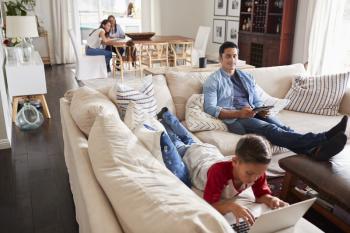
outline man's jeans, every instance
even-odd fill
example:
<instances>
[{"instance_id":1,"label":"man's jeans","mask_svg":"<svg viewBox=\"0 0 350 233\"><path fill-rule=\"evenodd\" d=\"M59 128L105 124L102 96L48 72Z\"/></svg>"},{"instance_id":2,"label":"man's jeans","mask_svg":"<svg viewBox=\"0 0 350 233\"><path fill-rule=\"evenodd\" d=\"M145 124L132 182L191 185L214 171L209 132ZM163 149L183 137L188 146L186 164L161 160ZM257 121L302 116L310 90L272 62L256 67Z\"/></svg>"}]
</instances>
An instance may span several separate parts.
<instances>
[{"instance_id":1,"label":"man's jeans","mask_svg":"<svg viewBox=\"0 0 350 233\"><path fill-rule=\"evenodd\" d=\"M314 148L327 139L324 133L320 133L316 134L312 133L300 134L293 131L293 130L286 126L275 117L262 118L256 115L254 118L237 119L236 121L230 124L227 124L229 131L240 135L247 134L255 134L263 136L273 144L282 147L284 147L296 153L301 154L311 154Z\"/></svg>"},{"instance_id":2,"label":"man's jeans","mask_svg":"<svg viewBox=\"0 0 350 233\"><path fill-rule=\"evenodd\" d=\"M86 55L91 56L104 55L105 57L106 64L107 68L108 73L109 72L111 71L110 66L110 61L112 57L112 51L104 50L106 49L95 48L91 48L87 46L86 47Z\"/></svg>"},{"instance_id":3,"label":"man's jeans","mask_svg":"<svg viewBox=\"0 0 350 233\"><path fill-rule=\"evenodd\" d=\"M195 143L191 135L187 129L180 123L176 116L174 116L171 112L167 111L167 112L163 113L163 119L160 121L164 126L171 140L175 146L181 158L183 157L186 151L189 147L191 145Z\"/></svg>"}]
</instances>

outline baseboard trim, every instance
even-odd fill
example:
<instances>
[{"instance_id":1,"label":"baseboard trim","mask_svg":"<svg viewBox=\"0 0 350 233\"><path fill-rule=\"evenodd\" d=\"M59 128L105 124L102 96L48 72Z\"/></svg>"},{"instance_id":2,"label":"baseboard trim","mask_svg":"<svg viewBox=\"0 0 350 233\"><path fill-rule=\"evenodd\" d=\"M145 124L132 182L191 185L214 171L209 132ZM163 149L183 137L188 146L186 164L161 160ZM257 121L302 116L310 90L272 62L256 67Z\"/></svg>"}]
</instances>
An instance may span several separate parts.
<instances>
[{"instance_id":1,"label":"baseboard trim","mask_svg":"<svg viewBox=\"0 0 350 233\"><path fill-rule=\"evenodd\" d=\"M8 149L11 148L11 145L8 139L0 139L0 150L4 149Z\"/></svg>"}]
</instances>

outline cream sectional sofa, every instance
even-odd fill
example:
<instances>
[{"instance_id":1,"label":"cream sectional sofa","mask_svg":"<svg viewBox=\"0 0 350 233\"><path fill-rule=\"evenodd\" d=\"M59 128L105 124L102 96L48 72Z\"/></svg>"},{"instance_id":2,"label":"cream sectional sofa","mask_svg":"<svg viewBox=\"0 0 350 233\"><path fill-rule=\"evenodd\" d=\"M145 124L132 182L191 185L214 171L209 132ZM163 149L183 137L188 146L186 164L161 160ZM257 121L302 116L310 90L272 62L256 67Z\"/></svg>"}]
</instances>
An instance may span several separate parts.
<instances>
[{"instance_id":1,"label":"cream sectional sofa","mask_svg":"<svg viewBox=\"0 0 350 233\"><path fill-rule=\"evenodd\" d=\"M107 116L99 116L92 128L93 137L89 136L89 141L73 119L70 110L70 101L66 98L61 98L60 107L64 145L64 153L74 200L76 208L76 217L79 224L79 231L85 233L112 232L233 232L220 214L177 180L167 169L152 162L154 158L138 143L134 135L125 126L117 114L113 117ZM203 81L208 74L202 74L188 73L153 77L158 110L166 106L184 121L186 100L193 94L201 93ZM254 76L258 84L269 94L275 97L283 98L291 86L292 78L305 71L301 64L246 70ZM323 132L338 122L342 116L331 117L288 111L282 111L278 116L285 123L296 130L302 132ZM193 134L198 140L216 145L224 155L231 155L239 136L224 131L204 131ZM90 85L106 95L116 80L105 80L90 81L85 84ZM142 151L142 157L124 159L122 151L124 145L119 142L137 147L136 151ZM340 112L344 114L350 114L350 91L348 89L341 103ZM280 158L290 154L290 152L276 154L269 170L272 175L281 172L276 161ZM119 128L109 128L117 124ZM168 230L163 230L172 223ZM349 136L349 126L346 132ZM170 214L171 218L164 218Z\"/></svg>"}]
</instances>

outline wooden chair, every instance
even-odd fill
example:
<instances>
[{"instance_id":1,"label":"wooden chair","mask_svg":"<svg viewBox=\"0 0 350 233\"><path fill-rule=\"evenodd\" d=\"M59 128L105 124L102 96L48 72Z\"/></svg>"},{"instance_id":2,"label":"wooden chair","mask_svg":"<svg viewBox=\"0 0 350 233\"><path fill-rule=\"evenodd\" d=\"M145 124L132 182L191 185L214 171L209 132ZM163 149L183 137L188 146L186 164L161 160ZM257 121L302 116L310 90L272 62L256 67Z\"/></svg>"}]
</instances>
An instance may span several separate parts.
<instances>
[{"instance_id":1,"label":"wooden chair","mask_svg":"<svg viewBox=\"0 0 350 233\"><path fill-rule=\"evenodd\" d=\"M167 43L158 43L154 44L149 44L140 46L139 56L140 65L144 64L149 67L153 67L154 62L155 63L159 63L161 67L164 63L167 66L169 66L169 62L168 58L169 52L169 44Z\"/></svg>"},{"instance_id":2,"label":"wooden chair","mask_svg":"<svg viewBox=\"0 0 350 233\"><path fill-rule=\"evenodd\" d=\"M113 77L115 77L117 69L118 70L120 71L121 78L122 80L124 76L125 66L130 70L132 65L132 61L131 56L133 48L127 45L122 45L124 46L120 46L116 47L116 51L115 56L113 53L112 61L112 65ZM118 49L119 48L123 48L124 50L124 54L121 54Z\"/></svg>"},{"instance_id":3,"label":"wooden chair","mask_svg":"<svg viewBox=\"0 0 350 233\"><path fill-rule=\"evenodd\" d=\"M169 61L170 65L173 66L177 66L179 61L180 63L181 61L182 65L187 65L188 62L192 67L192 51L193 43L191 42L181 42L177 43L174 43L170 44Z\"/></svg>"}]
</instances>

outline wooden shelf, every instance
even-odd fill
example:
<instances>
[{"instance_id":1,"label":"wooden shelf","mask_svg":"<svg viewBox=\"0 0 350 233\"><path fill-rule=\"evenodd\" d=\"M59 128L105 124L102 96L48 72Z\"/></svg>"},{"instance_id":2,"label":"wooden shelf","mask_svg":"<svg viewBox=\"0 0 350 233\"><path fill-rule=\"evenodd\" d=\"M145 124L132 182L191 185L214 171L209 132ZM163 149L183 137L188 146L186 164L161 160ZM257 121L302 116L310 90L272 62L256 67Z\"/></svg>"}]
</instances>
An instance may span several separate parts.
<instances>
[{"instance_id":1,"label":"wooden shelf","mask_svg":"<svg viewBox=\"0 0 350 233\"><path fill-rule=\"evenodd\" d=\"M283 4L278 7L276 5L276 0L241 0L240 28L238 41L238 45L240 52L240 58L257 67L262 66L269 66L286 65L291 64L295 22L297 7L297 1L293 0L283 0ZM248 21L249 30L244 30ZM247 12L248 7L252 9L252 12ZM253 48L259 50L259 52L253 50ZM254 62L258 62L255 65Z\"/></svg>"}]
</instances>

